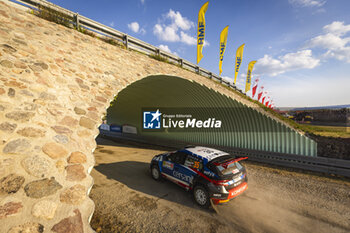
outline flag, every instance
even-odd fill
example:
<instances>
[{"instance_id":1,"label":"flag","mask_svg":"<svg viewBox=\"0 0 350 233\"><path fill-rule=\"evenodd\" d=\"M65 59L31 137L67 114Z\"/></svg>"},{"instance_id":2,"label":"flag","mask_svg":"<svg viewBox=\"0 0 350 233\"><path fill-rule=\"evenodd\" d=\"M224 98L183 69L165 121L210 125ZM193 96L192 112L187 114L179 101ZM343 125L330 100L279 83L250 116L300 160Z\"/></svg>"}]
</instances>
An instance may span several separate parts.
<instances>
[{"instance_id":1,"label":"flag","mask_svg":"<svg viewBox=\"0 0 350 233\"><path fill-rule=\"evenodd\" d=\"M250 90L251 82L251 76L254 65L257 62L255 61L251 61L248 65L247 79L246 80L245 92L248 92Z\"/></svg>"},{"instance_id":2,"label":"flag","mask_svg":"<svg viewBox=\"0 0 350 233\"><path fill-rule=\"evenodd\" d=\"M222 72L222 63L225 50L227 41L228 30L228 26L226 26L222 31L220 35L220 53L219 68L220 74L219 72L220 76Z\"/></svg>"},{"instance_id":3,"label":"flag","mask_svg":"<svg viewBox=\"0 0 350 233\"><path fill-rule=\"evenodd\" d=\"M270 99L270 97L267 97L266 100L265 106L268 107Z\"/></svg>"},{"instance_id":4,"label":"flag","mask_svg":"<svg viewBox=\"0 0 350 233\"><path fill-rule=\"evenodd\" d=\"M263 92L264 86L261 86L258 94L258 100L259 102L261 98L263 94Z\"/></svg>"},{"instance_id":5,"label":"flag","mask_svg":"<svg viewBox=\"0 0 350 233\"><path fill-rule=\"evenodd\" d=\"M252 98L254 98L257 88L258 84L259 78L256 78L254 84L254 85L252 89Z\"/></svg>"},{"instance_id":6,"label":"flag","mask_svg":"<svg viewBox=\"0 0 350 233\"><path fill-rule=\"evenodd\" d=\"M236 83L236 81L240 66L242 61L243 53L244 48L245 44L243 44L237 49L236 54L235 72L234 83L235 85Z\"/></svg>"},{"instance_id":7,"label":"flag","mask_svg":"<svg viewBox=\"0 0 350 233\"><path fill-rule=\"evenodd\" d=\"M271 99L269 103L269 106L267 107L272 108L273 100Z\"/></svg>"},{"instance_id":8,"label":"flag","mask_svg":"<svg viewBox=\"0 0 350 233\"><path fill-rule=\"evenodd\" d=\"M264 95L262 99L261 103L264 104L264 102L267 96L267 92L265 91L264 90L263 95Z\"/></svg>"},{"instance_id":9,"label":"flag","mask_svg":"<svg viewBox=\"0 0 350 233\"><path fill-rule=\"evenodd\" d=\"M203 57L202 52L202 50L204 45L205 29L205 14L207 10L209 2L205 2L201 8L200 8L198 16L198 20L197 39L197 65Z\"/></svg>"}]
</instances>

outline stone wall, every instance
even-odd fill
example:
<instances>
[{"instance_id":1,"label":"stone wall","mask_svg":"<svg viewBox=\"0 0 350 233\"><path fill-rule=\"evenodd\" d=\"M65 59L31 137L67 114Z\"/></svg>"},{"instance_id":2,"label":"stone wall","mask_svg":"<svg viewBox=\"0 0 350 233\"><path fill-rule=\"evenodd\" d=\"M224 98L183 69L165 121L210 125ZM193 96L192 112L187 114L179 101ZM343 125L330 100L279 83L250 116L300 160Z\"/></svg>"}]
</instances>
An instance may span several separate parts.
<instances>
[{"instance_id":1,"label":"stone wall","mask_svg":"<svg viewBox=\"0 0 350 233\"><path fill-rule=\"evenodd\" d=\"M98 134L98 127L109 103L118 92L131 83L152 74L161 74L174 75L195 81L238 100L248 105L252 104L221 85L208 79L170 64L159 62L144 55L107 44L96 38L90 37L79 32L36 17L23 10L12 7L0 1L0 179L0 232L79 232L91 232L89 221L94 209L94 204L88 196L93 183L90 173L94 165L93 149L97 146L94 139Z\"/></svg>"}]
</instances>

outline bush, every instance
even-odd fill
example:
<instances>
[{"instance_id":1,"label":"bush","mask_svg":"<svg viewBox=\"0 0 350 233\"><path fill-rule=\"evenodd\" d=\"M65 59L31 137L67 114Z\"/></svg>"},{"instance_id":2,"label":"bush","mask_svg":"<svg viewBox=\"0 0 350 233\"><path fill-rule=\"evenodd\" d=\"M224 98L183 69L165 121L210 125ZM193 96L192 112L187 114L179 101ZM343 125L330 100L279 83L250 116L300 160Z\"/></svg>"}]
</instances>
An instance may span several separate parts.
<instances>
[{"instance_id":1,"label":"bush","mask_svg":"<svg viewBox=\"0 0 350 233\"><path fill-rule=\"evenodd\" d=\"M73 18L63 13L57 11L53 9L43 6L39 6L38 9L39 9L38 11L34 11L33 14L39 17L55 23L63 25L69 28L73 21Z\"/></svg>"},{"instance_id":2,"label":"bush","mask_svg":"<svg viewBox=\"0 0 350 233\"><path fill-rule=\"evenodd\" d=\"M169 63L168 59L158 54L152 54L148 56L150 56L150 57L156 60Z\"/></svg>"},{"instance_id":3,"label":"bush","mask_svg":"<svg viewBox=\"0 0 350 233\"><path fill-rule=\"evenodd\" d=\"M87 28L79 27L77 30L82 33L88 35L92 37L96 37L96 34L95 33L91 31L86 29Z\"/></svg>"}]
</instances>

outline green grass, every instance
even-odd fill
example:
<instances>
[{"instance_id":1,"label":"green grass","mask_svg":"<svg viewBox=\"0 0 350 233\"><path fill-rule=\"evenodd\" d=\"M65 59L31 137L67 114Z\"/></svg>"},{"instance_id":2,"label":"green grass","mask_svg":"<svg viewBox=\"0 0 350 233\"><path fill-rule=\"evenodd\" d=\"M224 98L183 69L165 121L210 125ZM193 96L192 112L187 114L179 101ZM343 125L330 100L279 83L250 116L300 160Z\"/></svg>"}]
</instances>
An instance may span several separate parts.
<instances>
[{"instance_id":1,"label":"green grass","mask_svg":"<svg viewBox=\"0 0 350 233\"><path fill-rule=\"evenodd\" d=\"M306 132L317 135L322 136L329 137L333 137L350 138L350 127L332 126L325 126L307 125L303 125L299 124L301 129Z\"/></svg>"},{"instance_id":2,"label":"green grass","mask_svg":"<svg viewBox=\"0 0 350 233\"><path fill-rule=\"evenodd\" d=\"M65 14L52 9L44 6L39 6L38 9L40 10L36 11L31 11L31 13L39 17L49 21L69 27L72 25L73 18Z\"/></svg>"},{"instance_id":3,"label":"green grass","mask_svg":"<svg viewBox=\"0 0 350 233\"><path fill-rule=\"evenodd\" d=\"M168 59L158 54L152 54L148 56L156 60L163 62L169 63Z\"/></svg>"},{"instance_id":4,"label":"green grass","mask_svg":"<svg viewBox=\"0 0 350 233\"><path fill-rule=\"evenodd\" d=\"M84 34L88 35L92 37L96 37L96 34L93 32L85 28L81 27L75 29L79 30L78 31Z\"/></svg>"}]
</instances>

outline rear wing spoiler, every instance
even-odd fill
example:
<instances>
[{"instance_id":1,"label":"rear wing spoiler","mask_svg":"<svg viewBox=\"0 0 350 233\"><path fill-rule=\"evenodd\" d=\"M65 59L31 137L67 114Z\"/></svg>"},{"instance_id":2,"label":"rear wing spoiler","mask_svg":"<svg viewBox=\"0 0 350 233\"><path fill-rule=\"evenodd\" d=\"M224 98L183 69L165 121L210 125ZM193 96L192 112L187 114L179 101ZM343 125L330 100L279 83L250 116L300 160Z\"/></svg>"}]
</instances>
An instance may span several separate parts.
<instances>
[{"instance_id":1,"label":"rear wing spoiler","mask_svg":"<svg viewBox=\"0 0 350 233\"><path fill-rule=\"evenodd\" d=\"M216 166L221 165L221 166L226 167L231 164L242 160L248 159L248 157L239 157L241 158L237 158L233 160L227 161L229 162L221 163L212 163Z\"/></svg>"}]
</instances>

